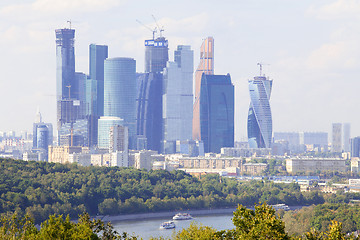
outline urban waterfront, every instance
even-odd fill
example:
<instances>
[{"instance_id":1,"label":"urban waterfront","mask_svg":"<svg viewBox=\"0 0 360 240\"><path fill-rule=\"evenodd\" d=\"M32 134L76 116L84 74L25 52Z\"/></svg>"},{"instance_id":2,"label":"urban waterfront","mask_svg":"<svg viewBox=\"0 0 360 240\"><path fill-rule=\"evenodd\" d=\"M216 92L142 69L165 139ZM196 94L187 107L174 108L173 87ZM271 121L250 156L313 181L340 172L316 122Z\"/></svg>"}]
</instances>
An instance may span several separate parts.
<instances>
[{"instance_id":1,"label":"urban waterfront","mask_svg":"<svg viewBox=\"0 0 360 240\"><path fill-rule=\"evenodd\" d=\"M127 221L123 221L113 222L114 229L120 233L122 232L133 233L138 236L145 240L151 237L171 237L174 231L178 231L184 228L189 227L191 222L194 222L206 226L210 226L218 230L230 229L234 227L231 220L233 215L230 213L225 213L227 214L212 215L192 216L195 217L191 220L174 221L176 225L175 229L164 230L159 228L160 224L163 222L171 220L171 217L167 217L154 219L148 219Z\"/></svg>"}]
</instances>

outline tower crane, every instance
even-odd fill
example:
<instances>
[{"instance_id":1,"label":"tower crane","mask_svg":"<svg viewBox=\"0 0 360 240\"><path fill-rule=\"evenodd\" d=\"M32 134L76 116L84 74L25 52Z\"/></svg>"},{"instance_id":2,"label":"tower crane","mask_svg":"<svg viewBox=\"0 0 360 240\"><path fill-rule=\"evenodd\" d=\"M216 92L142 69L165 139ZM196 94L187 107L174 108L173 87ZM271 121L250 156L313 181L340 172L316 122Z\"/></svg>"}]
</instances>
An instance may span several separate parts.
<instances>
[{"instance_id":1,"label":"tower crane","mask_svg":"<svg viewBox=\"0 0 360 240\"><path fill-rule=\"evenodd\" d=\"M154 15L152 15L152 17L154 20L156 24L158 29L159 29L160 35L161 38L162 36L162 32L164 31L164 27L161 27L161 29Z\"/></svg>"},{"instance_id":2,"label":"tower crane","mask_svg":"<svg viewBox=\"0 0 360 240\"><path fill-rule=\"evenodd\" d=\"M137 22L152 32L153 38L154 41L155 37L155 33L157 32L157 28L156 27L153 29L152 29L141 22L140 20L136 19Z\"/></svg>"}]
</instances>

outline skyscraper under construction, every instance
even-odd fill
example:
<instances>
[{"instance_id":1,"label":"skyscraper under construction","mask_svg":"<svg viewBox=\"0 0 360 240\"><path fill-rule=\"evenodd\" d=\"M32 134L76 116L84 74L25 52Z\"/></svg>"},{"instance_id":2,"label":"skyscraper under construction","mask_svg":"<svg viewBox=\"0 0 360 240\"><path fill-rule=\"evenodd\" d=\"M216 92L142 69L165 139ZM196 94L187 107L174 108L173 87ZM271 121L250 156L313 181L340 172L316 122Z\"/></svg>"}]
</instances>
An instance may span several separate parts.
<instances>
[{"instance_id":1,"label":"skyscraper under construction","mask_svg":"<svg viewBox=\"0 0 360 240\"><path fill-rule=\"evenodd\" d=\"M80 81L84 83L86 76L82 74L75 74L75 63L74 44L75 30L70 28L57 29L55 30L56 38L56 88L57 110L57 115L58 145L72 145L74 144L73 139L80 139L75 145L88 145L88 122L85 116L84 94L85 94L84 84L79 84ZM74 130L77 126L81 126L81 130L79 129Z\"/></svg>"},{"instance_id":2,"label":"skyscraper under construction","mask_svg":"<svg viewBox=\"0 0 360 240\"><path fill-rule=\"evenodd\" d=\"M145 73L139 74L137 77L137 114L136 118L137 126L137 135L144 136L147 140L147 149L160 151L162 134L162 111L163 107L162 103L163 87L163 71L169 58L168 57L168 42L164 37L160 36L161 37L145 40Z\"/></svg>"}]
</instances>

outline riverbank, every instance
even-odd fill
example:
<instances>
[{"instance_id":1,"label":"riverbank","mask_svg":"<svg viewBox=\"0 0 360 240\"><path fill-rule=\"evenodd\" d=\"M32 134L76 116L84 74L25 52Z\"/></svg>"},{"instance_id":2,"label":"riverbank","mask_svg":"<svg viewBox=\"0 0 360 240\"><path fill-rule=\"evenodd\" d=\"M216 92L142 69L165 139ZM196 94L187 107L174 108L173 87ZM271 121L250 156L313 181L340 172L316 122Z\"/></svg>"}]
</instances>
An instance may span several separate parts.
<instances>
[{"instance_id":1,"label":"riverbank","mask_svg":"<svg viewBox=\"0 0 360 240\"><path fill-rule=\"evenodd\" d=\"M210 209L192 210L172 211L158 212L144 213L128 214L109 216L111 215L104 215L106 216L100 215L93 218L98 219L100 219L105 222L114 222L134 220L150 219L154 219L168 217L172 218L174 215L180 212L185 212L191 214L193 217L207 215L222 215L227 214L232 215L233 213L236 209L236 207L231 208ZM290 206L290 210L296 210L301 208L305 206ZM254 207L247 207L250 209L254 209Z\"/></svg>"},{"instance_id":2,"label":"riverbank","mask_svg":"<svg viewBox=\"0 0 360 240\"><path fill-rule=\"evenodd\" d=\"M168 217L172 218L174 215L180 212L186 212L192 215L192 216L211 215L220 215L227 214L232 215L233 213L236 209L236 207L232 208L213 209L193 210L176 211L156 212L150 213L128 214L118 215L112 216L108 215L102 216L97 216L93 218L98 219L100 219L105 222L111 222L126 221L133 220L152 219Z\"/></svg>"}]
</instances>

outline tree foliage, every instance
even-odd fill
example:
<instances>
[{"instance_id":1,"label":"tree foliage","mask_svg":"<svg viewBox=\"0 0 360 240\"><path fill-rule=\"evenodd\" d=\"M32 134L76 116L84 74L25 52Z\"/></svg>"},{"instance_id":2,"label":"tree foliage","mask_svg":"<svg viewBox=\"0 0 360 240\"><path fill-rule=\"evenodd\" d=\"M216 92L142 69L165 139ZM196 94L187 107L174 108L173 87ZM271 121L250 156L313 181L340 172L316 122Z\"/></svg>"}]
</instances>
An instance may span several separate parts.
<instances>
[{"instance_id":1,"label":"tree foliage","mask_svg":"<svg viewBox=\"0 0 360 240\"><path fill-rule=\"evenodd\" d=\"M223 178L214 174L207 175L199 179L181 171L174 171L170 172L162 170L148 171L131 168L107 167L84 167L73 164L60 164L29 161L29 162L5 159L0 159L0 215L16 213L20 216L28 215L38 223L45 221L51 214L68 215L72 218L76 218L80 213L87 212L91 215L113 215L129 213L164 211L173 210L233 207L239 204L251 206L260 201L272 204L285 203L289 205L300 205L318 203L322 203L324 200L321 194L309 195L301 193L298 184L287 185L261 181L240 182L235 179Z\"/></svg>"}]
</instances>

